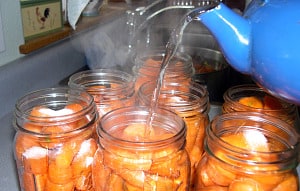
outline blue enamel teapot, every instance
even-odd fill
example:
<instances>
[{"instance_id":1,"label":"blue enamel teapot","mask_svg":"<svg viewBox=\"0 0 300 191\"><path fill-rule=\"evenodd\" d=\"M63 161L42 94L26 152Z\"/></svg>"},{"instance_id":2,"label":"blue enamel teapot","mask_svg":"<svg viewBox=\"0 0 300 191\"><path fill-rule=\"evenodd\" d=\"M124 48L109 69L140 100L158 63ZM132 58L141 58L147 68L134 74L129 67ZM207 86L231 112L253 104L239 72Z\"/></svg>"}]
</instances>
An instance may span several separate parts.
<instances>
[{"instance_id":1,"label":"blue enamel teapot","mask_svg":"<svg viewBox=\"0 0 300 191\"><path fill-rule=\"evenodd\" d=\"M222 51L225 57L231 66L242 73L251 75L253 80L271 94L292 103L300 105L300 0L252 0L242 15L240 15L233 11L224 4L220 3L213 8L197 16L197 17L211 32L219 44Z\"/></svg>"}]
</instances>

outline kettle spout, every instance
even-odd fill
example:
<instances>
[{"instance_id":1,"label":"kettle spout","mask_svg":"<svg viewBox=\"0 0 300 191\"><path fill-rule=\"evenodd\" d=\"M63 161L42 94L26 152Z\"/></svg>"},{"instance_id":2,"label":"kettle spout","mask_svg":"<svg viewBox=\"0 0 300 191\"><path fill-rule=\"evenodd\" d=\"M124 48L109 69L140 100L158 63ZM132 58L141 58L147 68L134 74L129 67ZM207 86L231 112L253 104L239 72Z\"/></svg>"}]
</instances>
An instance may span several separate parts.
<instances>
[{"instance_id":1,"label":"kettle spout","mask_svg":"<svg viewBox=\"0 0 300 191\"><path fill-rule=\"evenodd\" d=\"M250 33L251 31L250 22L246 19L232 10L222 3L219 3L216 7L198 15L196 19L202 22L208 29L212 34L218 43L226 59L230 65L238 71L242 73L249 74L251 73L251 59L250 55L251 49L251 44Z\"/></svg>"}]
</instances>

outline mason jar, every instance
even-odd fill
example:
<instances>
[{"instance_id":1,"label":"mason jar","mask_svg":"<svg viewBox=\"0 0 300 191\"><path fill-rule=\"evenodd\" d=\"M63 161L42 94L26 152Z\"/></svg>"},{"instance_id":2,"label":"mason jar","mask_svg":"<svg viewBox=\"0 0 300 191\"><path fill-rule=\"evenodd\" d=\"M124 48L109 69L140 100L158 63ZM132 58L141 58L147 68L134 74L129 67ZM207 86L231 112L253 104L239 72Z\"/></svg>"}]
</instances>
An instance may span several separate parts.
<instances>
[{"instance_id":1,"label":"mason jar","mask_svg":"<svg viewBox=\"0 0 300 191\"><path fill-rule=\"evenodd\" d=\"M194 185L194 177L197 166L202 156L203 152L203 142L205 135L205 130L209 122L209 118L208 114L209 110L209 100L208 93L207 89L203 86L194 82L190 82L189 84L183 85L180 83L164 83L159 93L159 98L155 100L157 105L161 107L165 107L173 111L184 120L187 128L186 144L185 147L189 155L191 163L191 172L190 185L192 189ZM138 104L143 105L149 106L153 105L152 100L154 91L156 87L156 83L152 82L147 82L141 86L138 93L137 99Z\"/></svg>"},{"instance_id":2,"label":"mason jar","mask_svg":"<svg viewBox=\"0 0 300 191\"><path fill-rule=\"evenodd\" d=\"M245 111L258 112L273 116L281 119L285 121L294 126L296 124L297 114L297 109L296 105L289 103L274 97L265 92L263 89L254 84L247 84L243 85L237 85L230 88L224 93L224 101L222 109L223 113L227 113L239 111Z\"/></svg>"},{"instance_id":3,"label":"mason jar","mask_svg":"<svg viewBox=\"0 0 300 191\"><path fill-rule=\"evenodd\" d=\"M189 190L189 185L190 163L188 155L184 147L185 143L186 129L184 121L174 113L168 110L161 108L157 108L153 113L149 111L149 107L141 107L136 106L120 108L112 111L105 114L99 122L99 126L97 130L99 138L99 148L94 156L93 169L93 182L95 191L120 190L170 190Z\"/></svg>"},{"instance_id":4,"label":"mason jar","mask_svg":"<svg viewBox=\"0 0 300 191\"><path fill-rule=\"evenodd\" d=\"M86 91L92 95L97 106L100 118L106 113L114 109L122 107L131 106L135 104L134 92L134 80L132 75L128 73L121 71L113 69L96 69L92 70L87 70L76 73L72 75L69 79L68 85L73 88L77 88L82 89Z\"/></svg>"},{"instance_id":5,"label":"mason jar","mask_svg":"<svg viewBox=\"0 0 300 191\"><path fill-rule=\"evenodd\" d=\"M205 153L197 169L196 186L196 190L246 191L252 190L261 191L298 191L299 187L299 178L297 172L299 145L299 136L289 124L275 117L256 112L237 112L233 113L221 114L213 119L207 131L207 136L204 143Z\"/></svg>"},{"instance_id":6,"label":"mason jar","mask_svg":"<svg viewBox=\"0 0 300 191\"><path fill-rule=\"evenodd\" d=\"M95 104L91 95L83 91L66 88L51 88L34 91L18 99L16 103L13 123L16 130L14 141L14 153L21 191L45 191L66 190L70 191L81 190L92 190L91 168L94 155L98 147L97 144L96 128L98 116Z\"/></svg>"},{"instance_id":7,"label":"mason jar","mask_svg":"<svg viewBox=\"0 0 300 191\"><path fill-rule=\"evenodd\" d=\"M137 55L135 59L135 66L133 67L133 71L135 78L135 91L137 92L141 85L147 82L152 81L156 81L159 77L162 65L162 61L165 54L164 49L159 49L155 50L149 50L144 52ZM170 61L166 69L164 76L164 81L173 82L179 82L182 84L186 84L191 81L195 71L193 65L192 58L188 54L177 52L174 56Z\"/></svg>"}]
</instances>

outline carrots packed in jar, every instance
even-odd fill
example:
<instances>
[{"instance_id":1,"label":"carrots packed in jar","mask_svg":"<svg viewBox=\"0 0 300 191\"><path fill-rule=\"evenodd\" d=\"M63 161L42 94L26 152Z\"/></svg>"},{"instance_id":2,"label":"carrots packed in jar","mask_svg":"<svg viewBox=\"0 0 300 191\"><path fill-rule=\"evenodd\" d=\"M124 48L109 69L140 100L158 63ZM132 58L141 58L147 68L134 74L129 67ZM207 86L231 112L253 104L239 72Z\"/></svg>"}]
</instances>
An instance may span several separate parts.
<instances>
[{"instance_id":1,"label":"carrots packed in jar","mask_svg":"<svg viewBox=\"0 0 300 191\"><path fill-rule=\"evenodd\" d=\"M184 121L173 112L163 109L157 108L151 118L151 123L147 122L150 116L149 107L128 107L114 110L104 115L100 121L97 131L99 138L99 148L95 155L93 166L93 183L96 191L109 191L107 190L122 191L132 190L139 191L148 190L159 191L188 190L189 184L190 163L188 154L184 148L186 131Z\"/></svg>"},{"instance_id":2,"label":"carrots packed in jar","mask_svg":"<svg viewBox=\"0 0 300 191\"><path fill-rule=\"evenodd\" d=\"M259 112L279 118L287 122L292 125L295 125L296 121L297 110L296 106L274 97L266 92L261 88L253 84L246 84L244 85L240 85L234 86L228 89L224 94L223 113L227 113L239 111L244 111Z\"/></svg>"},{"instance_id":3,"label":"carrots packed in jar","mask_svg":"<svg viewBox=\"0 0 300 191\"><path fill-rule=\"evenodd\" d=\"M96 103L100 118L109 111L122 107L131 106L135 104L134 92L134 81L133 76L128 73L121 71L113 69L96 69L92 70L88 70L76 73L71 76L69 80L68 85L73 88L77 88L82 89L90 93L94 98L95 103Z\"/></svg>"},{"instance_id":4,"label":"carrots packed in jar","mask_svg":"<svg viewBox=\"0 0 300 191\"><path fill-rule=\"evenodd\" d=\"M92 165L93 157L97 149L97 137L95 132L97 123L98 116L95 104L91 95L83 91L66 88L53 88L49 89L45 89L32 92L19 99L16 104L14 121L14 125L17 131L14 140L14 152L21 190L26 191L71 191L80 190L87 191L92 189L91 169Z\"/></svg>"},{"instance_id":5,"label":"carrots packed in jar","mask_svg":"<svg viewBox=\"0 0 300 191\"><path fill-rule=\"evenodd\" d=\"M167 83L167 82L162 85L157 103L160 107L166 107L176 113L185 121L187 129L186 143L185 147L189 155L191 163L191 172L190 183L191 189L193 189L194 183L194 179L195 171L203 153L203 143L205 135L205 130L209 122L208 112L209 110L209 99L207 89L203 86L190 81L188 85L183 85L179 83ZM142 105L150 106L154 91L156 87L156 83L151 82L147 82L140 87L137 98L139 104Z\"/></svg>"},{"instance_id":6,"label":"carrots packed in jar","mask_svg":"<svg viewBox=\"0 0 300 191\"><path fill-rule=\"evenodd\" d=\"M205 141L205 154L197 168L196 186L197 190L245 191L253 190L260 191L298 191L299 187L299 177L296 170L298 163L299 141L298 135L292 127L288 124L275 117L256 112L236 112L234 113L223 114L214 118L210 126L207 130L207 138Z\"/></svg>"},{"instance_id":7,"label":"carrots packed in jar","mask_svg":"<svg viewBox=\"0 0 300 191\"><path fill-rule=\"evenodd\" d=\"M136 56L135 61L135 67L134 65L133 70L135 77L135 91L137 92L141 85L146 82L153 81L157 81L161 68L161 66L165 51L164 49L159 49L155 50L146 51ZM177 52L174 56L169 63L164 76L164 80L170 82L179 82L182 84L188 84L191 80L195 72L193 65L192 58L188 54Z\"/></svg>"}]
</instances>

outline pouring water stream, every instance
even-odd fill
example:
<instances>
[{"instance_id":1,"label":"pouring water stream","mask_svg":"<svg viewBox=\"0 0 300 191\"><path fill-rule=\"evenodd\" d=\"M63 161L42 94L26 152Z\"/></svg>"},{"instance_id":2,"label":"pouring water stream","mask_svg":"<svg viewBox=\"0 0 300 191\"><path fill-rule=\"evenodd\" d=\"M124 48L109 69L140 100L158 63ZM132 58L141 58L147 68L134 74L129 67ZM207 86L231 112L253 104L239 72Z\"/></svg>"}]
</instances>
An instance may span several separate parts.
<instances>
[{"instance_id":1,"label":"pouring water stream","mask_svg":"<svg viewBox=\"0 0 300 191\"><path fill-rule=\"evenodd\" d=\"M151 131L151 127L155 112L155 111L158 106L158 100L163 82L165 73L168 66L171 60L174 56L180 43L181 43L182 37L184 30L189 23L195 20L199 20L199 15L217 6L218 5L214 3L214 4L207 6L199 7L195 9L190 12L180 21L178 26L173 30L171 34L168 42L166 46L165 54L162 60L160 71L158 78L156 82L156 86L153 93L150 104L149 113L149 118L148 116L146 127L144 132L145 136L149 136Z\"/></svg>"}]
</instances>

